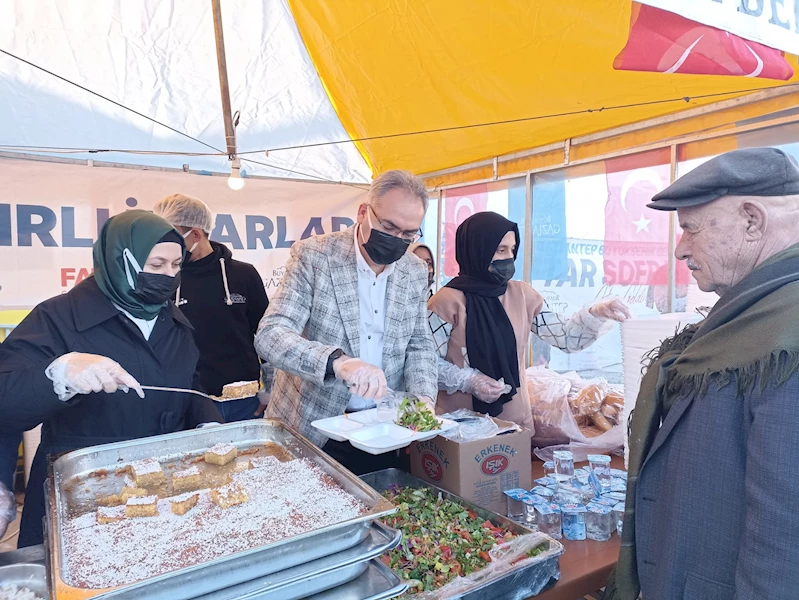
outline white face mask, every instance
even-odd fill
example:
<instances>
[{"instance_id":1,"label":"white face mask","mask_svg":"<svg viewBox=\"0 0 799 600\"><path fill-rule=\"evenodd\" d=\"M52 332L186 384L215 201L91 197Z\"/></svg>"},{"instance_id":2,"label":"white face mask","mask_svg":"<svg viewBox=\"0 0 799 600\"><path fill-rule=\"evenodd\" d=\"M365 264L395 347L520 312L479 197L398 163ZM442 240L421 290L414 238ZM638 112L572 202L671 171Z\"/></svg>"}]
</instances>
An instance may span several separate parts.
<instances>
[{"instance_id":1,"label":"white face mask","mask_svg":"<svg viewBox=\"0 0 799 600\"><path fill-rule=\"evenodd\" d=\"M195 249L199 243L199 241L196 241L188 251L190 253L192 253ZM184 234L183 235L184 240L191 234L193 230L190 230Z\"/></svg>"}]
</instances>

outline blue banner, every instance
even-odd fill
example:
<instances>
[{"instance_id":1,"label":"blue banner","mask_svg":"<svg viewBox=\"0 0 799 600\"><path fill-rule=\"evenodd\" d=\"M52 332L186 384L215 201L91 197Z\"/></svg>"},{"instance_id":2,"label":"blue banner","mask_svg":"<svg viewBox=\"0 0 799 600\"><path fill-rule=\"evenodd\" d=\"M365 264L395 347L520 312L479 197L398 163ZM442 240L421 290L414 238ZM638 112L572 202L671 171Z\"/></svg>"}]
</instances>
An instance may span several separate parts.
<instances>
[{"instance_id":1,"label":"blue banner","mask_svg":"<svg viewBox=\"0 0 799 600\"><path fill-rule=\"evenodd\" d=\"M533 180L533 213L532 218L533 236L533 257L531 273L531 280L557 280L566 278L568 271L568 247L566 231L565 181L561 172L540 176L535 176Z\"/></svg>"}]
</instances>

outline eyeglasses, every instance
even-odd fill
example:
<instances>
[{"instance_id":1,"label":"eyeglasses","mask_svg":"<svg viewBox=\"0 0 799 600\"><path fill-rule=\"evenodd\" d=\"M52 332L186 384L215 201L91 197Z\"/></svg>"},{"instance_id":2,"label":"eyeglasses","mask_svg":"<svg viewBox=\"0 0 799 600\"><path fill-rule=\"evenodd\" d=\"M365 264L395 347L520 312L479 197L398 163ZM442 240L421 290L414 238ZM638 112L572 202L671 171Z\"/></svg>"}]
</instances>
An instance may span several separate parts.
<instances>
[{"instance_id":1,"label":"eyeglasses","mask_svg":"<svg viewBox=\"0 0 799 600\"><path fill-rule=\"evenodd\" d=\"M401 239L410 243L414 243L422 237L422 232L421 228L412 232L402 230L392 223L381 220L370 204L368 207L385 233Z\"/></svg>"}]
</instances>

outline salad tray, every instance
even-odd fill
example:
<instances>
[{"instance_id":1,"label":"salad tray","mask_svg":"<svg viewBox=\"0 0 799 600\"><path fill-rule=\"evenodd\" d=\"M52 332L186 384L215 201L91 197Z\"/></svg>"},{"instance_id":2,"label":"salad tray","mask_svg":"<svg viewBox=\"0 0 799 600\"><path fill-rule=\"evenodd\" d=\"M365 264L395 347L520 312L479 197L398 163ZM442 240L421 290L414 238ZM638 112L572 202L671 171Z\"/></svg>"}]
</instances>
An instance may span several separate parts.
<instances>
[{"instance_id":1,"label":"salad tray","mask_svg":"<svg viewBox=\"0 0 799 600\"><path fill-rule=\"evenodd\" d=\"M498 514L478 506L454 494L430 484L409 474L396 469L388 469L364 475L360 478L373 489L384 492L394 488L427 488L441 494L444 499L450 500L477 514L480 518L517 535L536 535L548 545L547 549L537 557L525 560L516 565L509 563L506 567L484 575L478 571L464 578L462 588L456 593L437 596L435 592L425 592L423 598L457 598L467 600L524 600L539 593L560 577L558 559L565 549L561 543Z\"/></svg>"},{"instance_id":2,"label":"salad tray","mask_svg":"<svg viewBox=\"0 0 799 600\"><path fill-rule=\"evenodd\" d=\"M258 419L248 421L87 448L69 453L51 463L48 482L45 542L52 600L84 600L90 598L129 600L145 598L149 600L188 600L355 547L369 537L374 519L396 512L393 505L281 421ZM84 512L87 500L102 492L116 469L137 460L153 457L166 466L187 456L202 455L206 449L219 443L234 444L240 452L268 442L278 444L292 459L303 458L311 460L347 492L363 503L367 510L358 517L213 560L200 563L122 586L103 589L80 588L71 585L61 529L74 505L80 505ZM103 469L110 474L105 480L87 476ZM76 494L70 483L76 479L82 482Z\"/></svg>"},{"instance_id":3,"label":"salad tray","mask_svg":"<svg viewBox=\"0 0 799 600\"><path fill-rule=\"evenodd\" d=\"M320 431L329 438L339 442L348 441L356 448L370 454L377 455L397 450L407 446L413 442L429 440L457 426L456 422L438 417L440 428L420 433L396 424L397 413L395 409L384 411L378 408L366 410L313 421L311 425Z\"/></svg>"}]
</instances>

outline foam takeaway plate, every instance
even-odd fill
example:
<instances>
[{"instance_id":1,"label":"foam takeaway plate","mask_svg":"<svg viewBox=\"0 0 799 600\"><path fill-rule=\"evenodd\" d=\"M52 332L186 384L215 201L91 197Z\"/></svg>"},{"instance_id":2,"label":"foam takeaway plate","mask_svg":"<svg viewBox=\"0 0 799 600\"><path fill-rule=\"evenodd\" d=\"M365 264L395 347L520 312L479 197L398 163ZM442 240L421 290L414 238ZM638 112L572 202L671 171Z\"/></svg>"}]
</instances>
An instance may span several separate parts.
<instances>
[{"instance_id":1,"label":"foam takeaway plate","mask_svg":"<svg viewBox=\"0 0 799 600\"><path fill-rule=\"evenodd\" d=\"M349 418L346 414L333 417L317 420L311 423L312 426L322 432L329 438L340 442L347 441L351 432L364 428L364 424Z\"/></svg>"}]
</instances>

